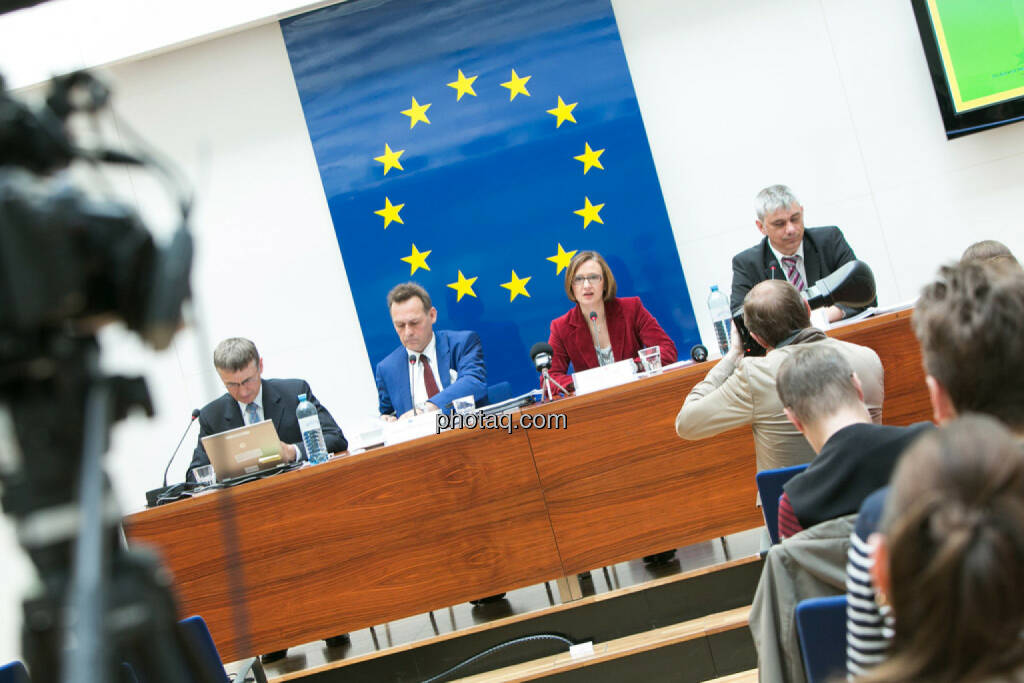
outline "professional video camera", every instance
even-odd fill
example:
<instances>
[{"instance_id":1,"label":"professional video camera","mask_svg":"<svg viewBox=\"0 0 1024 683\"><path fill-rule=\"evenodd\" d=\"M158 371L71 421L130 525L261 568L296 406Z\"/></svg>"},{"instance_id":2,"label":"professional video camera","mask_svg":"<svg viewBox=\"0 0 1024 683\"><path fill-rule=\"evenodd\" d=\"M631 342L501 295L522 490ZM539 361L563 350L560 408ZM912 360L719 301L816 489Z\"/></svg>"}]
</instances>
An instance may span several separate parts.
<instances>
[{"instance_id":1,"label":"professional video camera","mask_svg":"<svg viewBox=\"0 0 1024 683\"><path fill-rule=\"evenodd\" d=\"M178 190L182 223L166 246L158 246L136 213L125 204L80 190L62 170L74 162L123 164L151 167L173 181L174 177L140 141L132 151L76 146L66 127L70 116L98 114L108 102L109 90L89 73L79 72L54 79L44 105L32 108L10 95L0 77L0 479L3 510L15 520L19 541L38 570L42 588L24 606L23 650L35 682L115 680L122 661L132 663L146 681L202 680L190 675L196 661L175 626L177 612L166 574L152 557L124 548L101 462L111 423L138 406L153 414L143 379L106 376L99 371L96 331L103 323L118 319L156 349L165 348L181 323L182 305L188 297L193 243L187 225L190 200Z\"/></svg>"}]
</instances>

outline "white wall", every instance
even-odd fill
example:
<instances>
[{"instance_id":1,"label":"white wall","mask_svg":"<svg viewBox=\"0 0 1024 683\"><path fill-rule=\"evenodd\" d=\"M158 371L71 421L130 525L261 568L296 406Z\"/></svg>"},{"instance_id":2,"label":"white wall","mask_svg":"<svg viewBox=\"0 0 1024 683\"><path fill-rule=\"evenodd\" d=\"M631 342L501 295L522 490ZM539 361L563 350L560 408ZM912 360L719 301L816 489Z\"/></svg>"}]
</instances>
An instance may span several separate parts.
<instances>
[{"instance_id":1,"label":"white wall","mask_svg":"<svg viewBox=\"0 0 1024 683\"><path fill-rule=\"evenodd\" d=\"M946 142L909 3L886 0L776 0L768 13L762 1L612 0L703 338L714 339L703 307L708 285L730 283L730 256L760 238L753 223L752 195L775 181L790 184L803 200L809 225L839 224L860 257L874 266L882 306L912 298L940 262L955 259L972 240L995 237L1024 255L1018 212L1024 181L1024 125L1019 124ZM205 340L192 331L180 334L170 351L156 355L117 329L104 332L108 366L146 373L159 415L153 420L133 419L117 426L109 461L118 495L127 511L141 508L144 491L157 485L167 458L192 410L220 393L209 359L211 344L230 334L253 337L265 358L267 376L305 376L348 434L376 413L372 375L278 26L270 24L108 70L115 80L118 113L179 163L198 186L199 197L194 224L198 248L193 280ZM0 590L0 662L17 655L17 587L30 572L15 562L7 530L0 527L0 553L15 579ZM171 224L154 188L133 176L129 188L163 234ZM182 478L190 454L182 452L171 477ZM193 432L182 451L194 445Z\"/></svg>"}]
</instances>

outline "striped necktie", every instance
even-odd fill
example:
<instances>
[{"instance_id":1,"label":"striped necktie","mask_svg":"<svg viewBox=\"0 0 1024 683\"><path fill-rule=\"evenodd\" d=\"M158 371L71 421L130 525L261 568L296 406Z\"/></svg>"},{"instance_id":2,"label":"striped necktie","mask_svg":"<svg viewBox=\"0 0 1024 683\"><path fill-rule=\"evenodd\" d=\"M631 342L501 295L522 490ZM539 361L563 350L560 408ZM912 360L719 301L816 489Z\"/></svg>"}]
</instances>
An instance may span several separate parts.
<instances>
[{"instance_id":1,"label":"striped necktie","mask_svg":"<svg viewBox=\"0 0 1024 683\"><path fill-rule=\"evenodd\" d=\"M804 291L805 285L797 266L799 256L783 256L781 259L782 264L786 270L788 280L796 287L798 291Z\"/></svg>"}]
</instances>

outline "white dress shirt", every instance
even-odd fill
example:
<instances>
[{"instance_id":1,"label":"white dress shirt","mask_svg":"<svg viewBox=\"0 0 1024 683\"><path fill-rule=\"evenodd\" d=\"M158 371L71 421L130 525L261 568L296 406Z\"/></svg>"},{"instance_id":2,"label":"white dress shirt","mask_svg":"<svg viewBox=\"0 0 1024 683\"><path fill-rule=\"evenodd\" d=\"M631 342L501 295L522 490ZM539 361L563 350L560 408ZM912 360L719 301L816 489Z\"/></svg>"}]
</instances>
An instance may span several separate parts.
<instances>
[{"instance_id":1,"label":"white dress shirt","mask_svg":"<svg viewBox=\"0 0 1024 683\"><path fill-rule=\"evenodd\" d=\"M420 353L407 349L410 359L415 359L415 362L409 362L410 384L412 391L413 406L420 411L424 403L428 400L426 387L423 377L423 364L420 358ZM434 376L437 386L441 391L444 387L440 379L436 350L436 335L432 334L431 339L422 352L429 360L431 372Z\"/></svg>"}]
</instances>

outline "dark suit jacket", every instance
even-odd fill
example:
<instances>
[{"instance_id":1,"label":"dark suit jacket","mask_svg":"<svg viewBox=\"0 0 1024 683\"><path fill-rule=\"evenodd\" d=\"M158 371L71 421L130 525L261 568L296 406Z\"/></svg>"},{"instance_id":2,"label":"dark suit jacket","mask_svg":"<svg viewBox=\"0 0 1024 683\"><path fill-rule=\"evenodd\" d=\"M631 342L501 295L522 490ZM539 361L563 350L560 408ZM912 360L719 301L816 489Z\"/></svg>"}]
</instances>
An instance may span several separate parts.
<instances>
[{"instance_id":1,"label":"dark suit jacket","mask_svg":"<svg viewBox=\"0 0 1024 683\"><path fill-rule=\"evenodd\" d=\"M326 409L314 396L308 383L299 379L262 379L263 418L272 420L281 442L298 445L303 459L306 455L296 415L299 394L306 394L307 399L316 406L327 450L330 454L346 450L347 442L340 428ZM186 479L192 480L191 469L211 463L202 445L203 437L243 426L244 422L238 402L226 393L202 408L198 419L200 426L199 438Z\"/></svg>"},{"instance_id":2,"label":"dark suit jacket","mask_svg":"<svg viewBox=\"0 0 1024 683\"><path fill-rule=\"evenodd\" d=\"M855 513L870 494L888 483L901 455L909 444L925 431L935 427L931 422L921 422L905 427L868 423L851 425L839 430L829 438L807 469L786 482L783 487L798 520L804 529L824 521Z\"/></svg>"},{"instance_id":3,"label":"dark suit jacket","mask_svg":"<svg viewBox=\"0 0 1024 683\"><path fill-rule=\"evenodd\" d=\"M639 297L612 298L605 303L605 315L614 358L620 360L636 357L640 349L655 346L660 347L662 363L666 365L677 361L677 352L674 344L655 319L644 307ZM572 379L567 375L570 362L575 372L598 367L599 362L588 322L584 319L579 306L575 306L562 316L552 321L549 342L553 349L552 365L549 373L553 379L567 389Z\"/></svg>"},{"instance_id":4,"label":"dark suit jacket","mask_svg":"<svg viewBox=\"0 0 1024 683\"><path fill-rule=\"evenodd\" d=\"M441 391L429 400L447 413L452 400L473 394L478 403L487 397L486 370L481 340L476 332L434 330L438 371L441 382ZM400 346L376 365L375 374L379 400L379 410L381 415L393 414L399 416L414 408L409 378L409 351ZM457 373L456 381L451 379L452 369Z\"/></svg>"},{"instance_id":5,"label":"dark suit jacket","mask_svg":"<svg viewBox=\"0 0 1024 683\"><path fill-rule=\"evenodd\" d=\"M807 287L813 286L818 280L829 275L846 263L857 258L837 226L806 228L804 232L803 247L804 265L807 276ZM769 245L768 238L764 237L760 243L737 254L732 261L733 276L730 302L731 310L735 311L740 308L747 293L755 284L768 279L787 279L786 272L779 263ZM863 310L841 306L847 317ZM870 305L877 305L877 298Z\"/></svg>"}]
</instances>

